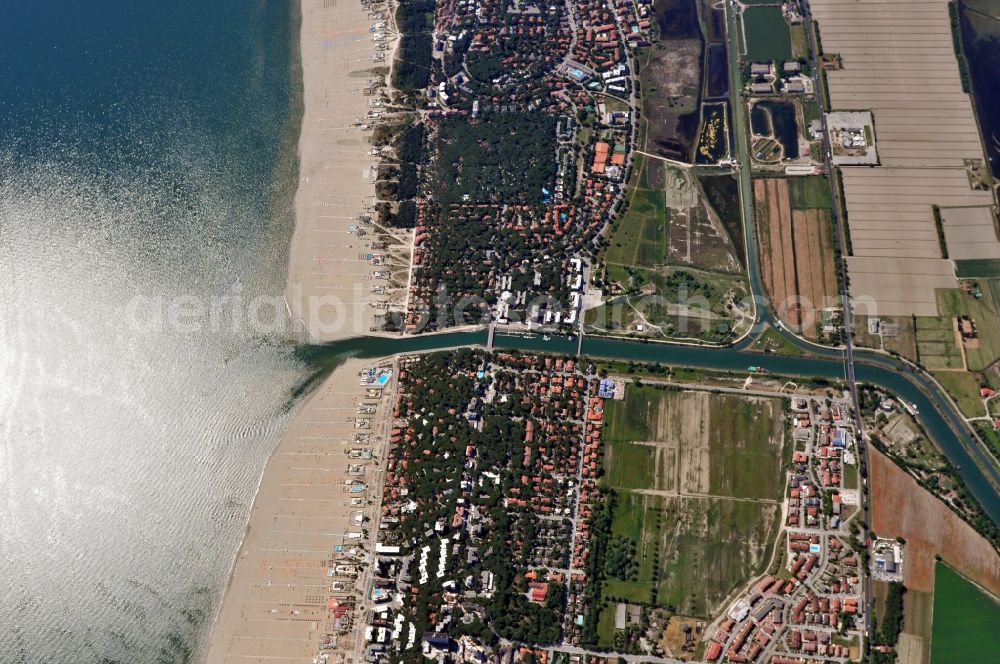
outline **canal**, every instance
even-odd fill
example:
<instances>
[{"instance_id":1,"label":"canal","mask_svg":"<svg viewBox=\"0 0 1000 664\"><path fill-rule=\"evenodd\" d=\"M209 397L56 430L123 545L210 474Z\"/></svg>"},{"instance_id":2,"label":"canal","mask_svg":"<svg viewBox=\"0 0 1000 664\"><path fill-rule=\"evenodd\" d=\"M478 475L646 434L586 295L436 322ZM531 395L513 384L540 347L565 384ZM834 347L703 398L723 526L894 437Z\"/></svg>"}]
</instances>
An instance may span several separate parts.
<instances>
[{"instance_id":1,"label":"canal","mask_svg":"<svg viewBox=\"0 0 1000 664\"><path fill-rule=\"evenodd\" d=\"M918 420L954 466L970 490L993 520L1000 523L1000 495L995 487L1000 486L1000 474L995 463L967 431L950 404L943 400L923 377L912 372L892 358L857 356L855 366L857 381L880 387L916 407ZM583 355L595 358L652 363L657 362L663 365L745 373L750 365L764 366L772 375L844 381L844 362L831 350L831 357L798 357L751 352L737 348L717 348L654 343L586 336L583 345ZM323 376L348 356L369 358L470 346L486 346L486 331L474 331L423 335L400 338L378 337L362 337L323 345L303 347L301 358L316 367L318 376ZM494 348L571 355L576 354L576 340L554 335L551 339L535 335L531 337L497 334Z\"/></svg>"}]
</instances>

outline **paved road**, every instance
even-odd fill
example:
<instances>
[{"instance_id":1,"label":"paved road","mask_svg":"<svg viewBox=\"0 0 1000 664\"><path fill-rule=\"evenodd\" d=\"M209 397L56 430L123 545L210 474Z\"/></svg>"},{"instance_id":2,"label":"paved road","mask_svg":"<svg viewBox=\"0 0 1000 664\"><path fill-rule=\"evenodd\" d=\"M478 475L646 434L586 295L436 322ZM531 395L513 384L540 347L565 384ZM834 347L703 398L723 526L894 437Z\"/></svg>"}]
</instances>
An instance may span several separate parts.
<instances>
[{"instance_id":1,"label":"paved road","mask_svg":"<svg viewBox=\"0 0 1000 664\"><path fill-rule=\"evenodd\" d=\"M658 664L700 664L697 662L685 662L682 660L646 655L631 655L589 650L573 646L562 646L548 650L551 653L555 651L568 653L571 655L591 655L596 657L607 658L614 660L623 660L629 664L643 664L647 663Z\"/></svg>"},{"instance_id":2,"label":"paved road","mask_svg":"<svg viewBox=\"0 0 1000 664\"><path fill-rule=\"evenodd\" d=\"M801 341L776 320L772 311L765 305L766 299L757 262L752 183L748 124L746 116L746 106L742 91L742 70L736 17L731 0L726 5L726 14L731 96L736 140L740 192L747 246L747 262L753 296L757 305L757 320L769 323L784 337L799 347ZM843 358L847 386L851 394L854 416L858 428L857 445L862 468L867 468L868 463L857 392L852 335L852 315L847 287L844 279L838 279L843 304L843 329L844 347L838 352ZM810 64L813 70L814 84L819 107L824 139L823 151L833 204L832 213L836 246L842 262L842 274L847 274L840 227L839 199L833 185L833 168L824 108L814 35L812 29L807 29ZM863 579L863 596L865 604L865 637L870 631L870 578L866 572ZM865 482L861 499L864 524L870 524L868 486ZM808 2L803 3L804 16L807 27L812 25ZM866 654L868 643L866 637L865 642Z\"/></svg>"},{"instance_id":3,"label":"paved road","mask_svg":"<svg viewBox=\"0 0 1000 664\"><path fill-rule=\"evenodd\" d=\"M819 54L808 0L803 0L802 5L807 37L809 64L812 70L815 95L819 108L819 115L823 137L823 155L831 196L835 246L840 258L841 275L847 275L846 251L843 242L844 231L842 227L843 217L840 208L840 198L834 184L832 156L832 151L826 116L825 96L819 61ZM856 424L856 438L860 464L863 469L869 466L864 425L859 405L854 360L853 333L853 316L846 279L840 278L838 282L843 309L843 332L845 356L845 371L851 395ZM871 632L872 601L870 567L866 565L862 579L864 610L864 644L866 656L870 645L868 636ZM870 483L865 481L860 498L862 510L862 522L867 529L871 527L869 500Z\"/></svg>"}]
</instances>

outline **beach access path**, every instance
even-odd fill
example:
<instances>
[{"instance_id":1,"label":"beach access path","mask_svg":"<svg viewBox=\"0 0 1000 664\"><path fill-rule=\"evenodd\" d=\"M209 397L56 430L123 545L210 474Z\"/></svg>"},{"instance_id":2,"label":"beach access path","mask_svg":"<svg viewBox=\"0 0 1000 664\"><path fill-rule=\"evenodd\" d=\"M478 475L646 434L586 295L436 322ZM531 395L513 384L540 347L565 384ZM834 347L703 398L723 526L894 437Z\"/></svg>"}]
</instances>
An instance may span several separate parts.
<instances>
[{"instance_id":1,"label":"beach access path","mask_svg":"<svg viewBox=\"0 0 1000 664\"><path fill-rule=\"evenodd\" d=\"M302 320L313 341L323 342L369 333L377 311L371 306L373 278L367 255L371 253L371 235L360 237L350 230L359 225L358 218L375 200L375 179L378 157L370 155L369 132L359 125L374 121L368 117L373 97L363 94L376 68L387 66L373 61L376 51L372 28L375 22L357 0L302 0L301 50L304 112L299 143L299 181L295 201L296 224L290 248L286 300L292 317Z\"/></svg>"}]
</instances>

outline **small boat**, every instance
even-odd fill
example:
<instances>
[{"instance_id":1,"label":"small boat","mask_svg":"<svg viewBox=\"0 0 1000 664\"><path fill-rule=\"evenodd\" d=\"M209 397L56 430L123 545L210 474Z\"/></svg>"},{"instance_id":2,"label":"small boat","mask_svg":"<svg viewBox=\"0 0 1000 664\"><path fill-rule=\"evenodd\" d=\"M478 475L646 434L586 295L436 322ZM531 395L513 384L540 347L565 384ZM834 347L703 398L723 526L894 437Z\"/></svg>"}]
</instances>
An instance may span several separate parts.
<instances>
[{"instance_id":1,"label":"small boat","mask_svg":"<svg viewBox=\"0 0 1000 664\"><path fill-rule=\"evenodd\" d=\"M542 336L543 341L549 341L551 338L551 336L547 334L546 334Z\"/></svg>"}]
</instances>

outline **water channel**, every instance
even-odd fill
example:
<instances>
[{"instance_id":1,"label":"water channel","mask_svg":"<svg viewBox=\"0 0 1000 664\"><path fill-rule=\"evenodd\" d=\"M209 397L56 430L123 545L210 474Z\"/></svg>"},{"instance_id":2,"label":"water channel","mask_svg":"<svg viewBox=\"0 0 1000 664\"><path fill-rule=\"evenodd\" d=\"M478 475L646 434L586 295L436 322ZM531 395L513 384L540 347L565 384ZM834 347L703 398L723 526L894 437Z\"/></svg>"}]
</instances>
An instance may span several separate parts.
<instances>
[{"instance_id":1,"label":"water channel","mask_svg":"<svg viewBox=\"0 0 1000 664\"><path fill-rule=\"evenodd\" d=\"M950 404L936 392L926 378L910 371L893 358L865 354L856 358L855 368L857 381L881 387L916 408L919 422L940 447L976 498L995 522L1000 522L1000 474L995 463L966 429ZM582 350L584 356L731 372L746 373L750 365L763 366L770 374L795 378L821 378L834 381L844 381L844 362L832 348L827 357L801 357L751 352L739 347L723 348L688 346L597 337L585 337ZM312 363L323 374L349 356L368 358L469 346L486 346L486 331L472 331L397 338L379 337L363 337L302 349L303 358ZM496 334L493 348L574 355L577 349L577 340L558 336L551 338Z\"/></svg>"}]
</instances>

